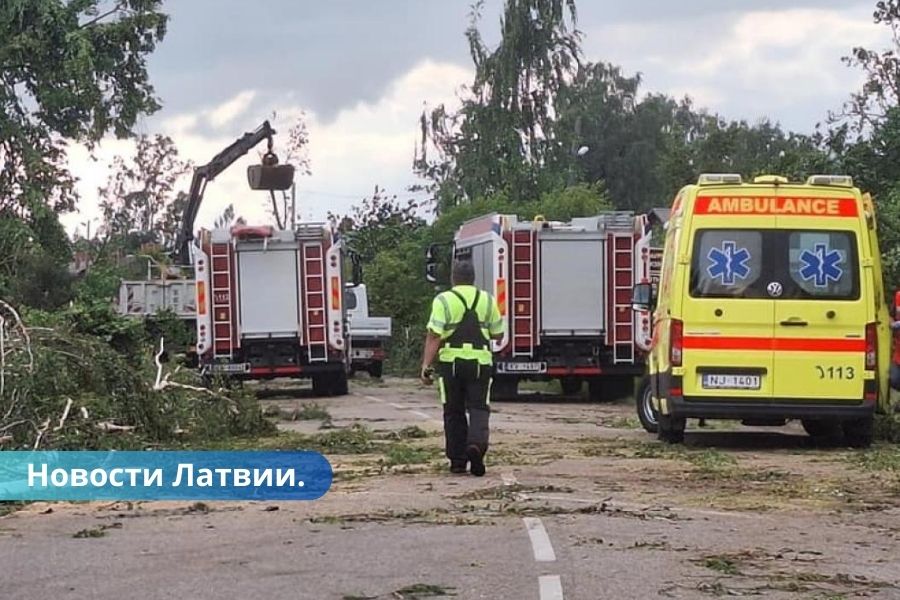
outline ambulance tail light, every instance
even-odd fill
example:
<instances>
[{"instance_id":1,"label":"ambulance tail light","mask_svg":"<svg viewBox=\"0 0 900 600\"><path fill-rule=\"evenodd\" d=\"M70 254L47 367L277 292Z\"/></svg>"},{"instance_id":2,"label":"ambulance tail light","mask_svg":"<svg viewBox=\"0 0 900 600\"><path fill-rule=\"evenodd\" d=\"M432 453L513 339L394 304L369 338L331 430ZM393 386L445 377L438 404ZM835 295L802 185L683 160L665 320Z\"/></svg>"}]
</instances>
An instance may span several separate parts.
<instances>
[{"instance_id":1,"label":"ambulance tail light","mask_svg":"<svg viewBox=\"0 0 900 600\"><path fill-rule=\"evenodd\" d=\"M866 325L865 344L865 370L875 370L877 366L877 331L875 323L869 323Z\"/></svg>"},{"instance_id":2,"label":"ambulance tail light","mask_svg":"<svg viewBox=\"0 0 900 600\"><path fill-rule=\"evenodd\" d=\"M670 362L672 367L681 367L683 358L683 321L672 318L670 325Z\"/></svg>"}]
</instances>

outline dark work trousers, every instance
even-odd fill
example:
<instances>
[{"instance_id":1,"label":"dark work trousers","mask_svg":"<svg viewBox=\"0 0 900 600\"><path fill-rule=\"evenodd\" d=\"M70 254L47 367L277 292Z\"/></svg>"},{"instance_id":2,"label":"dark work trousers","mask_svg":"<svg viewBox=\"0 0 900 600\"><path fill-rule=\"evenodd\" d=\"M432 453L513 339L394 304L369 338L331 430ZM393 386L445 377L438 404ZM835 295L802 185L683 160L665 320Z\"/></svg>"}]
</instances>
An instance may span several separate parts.
<instances>
[{"instance_id":1,"label":"dark work trousers","mask_svg":"<svg viewBox=\"0 0 900 600\"><path fill-rule=\"evenodd\" d=\"M442 400L447 458L454 462L466 460L466 449L472 445L477 446L483 455L487 452L489 441L489 398L492 369L490 365L483 365L479 368L466 368L472 365L464 365L462 369L458 360L456 369L452 363L440 363L437 370Z\"/></svg>"}]
</instances>

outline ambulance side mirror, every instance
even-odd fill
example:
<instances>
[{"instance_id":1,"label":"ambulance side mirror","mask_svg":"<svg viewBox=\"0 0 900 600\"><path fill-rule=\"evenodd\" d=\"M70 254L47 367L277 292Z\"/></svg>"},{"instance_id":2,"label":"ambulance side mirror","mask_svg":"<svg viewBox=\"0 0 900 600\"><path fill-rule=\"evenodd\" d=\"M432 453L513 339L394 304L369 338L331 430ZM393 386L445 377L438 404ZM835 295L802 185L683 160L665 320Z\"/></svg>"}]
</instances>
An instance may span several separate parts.
<instances>
[{"instance_id":1,"label":"ambulance side mirror","mask_svg":"<svg viewBox=\"0 0 900 600\"><path fill-rule=\"evenodd\" d=\"M634 285L632 292L632 310L645 311L651 310L653 303L653 289L651 283L641 283Z\"/></svg>"}]
</instances>

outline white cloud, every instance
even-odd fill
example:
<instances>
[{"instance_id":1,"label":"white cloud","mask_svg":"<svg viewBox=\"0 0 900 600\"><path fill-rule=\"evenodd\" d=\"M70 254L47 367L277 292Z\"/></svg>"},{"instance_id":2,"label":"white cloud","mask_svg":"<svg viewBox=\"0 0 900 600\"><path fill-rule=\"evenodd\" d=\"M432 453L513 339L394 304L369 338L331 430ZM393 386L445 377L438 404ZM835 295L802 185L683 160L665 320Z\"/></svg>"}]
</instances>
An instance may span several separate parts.
<instances>
[{"instance_id":1,"label":"white cloud","mask_svg":"<svg viewBox=\"0 0 900 600\"><path fill-rule=\"evenodd\" d=\"M222 127L231 123L239 117L246 113L257 94L255 91L249 90L247 91L242 91L233 98L217 106L211 110L207 111L205 115L210 124L217 128Z\"/></svg>"},{"instance_id":2,"label":"white cloud","mask_svg":"<svg viewBox=\"0 0 900 600\"><path fill-rule=\"evenodd\" d=\"M426 99L431 107L440 103L455 104L458 87L471 79L471 71L456 65L425 60L393 82L381 99L372 104L361 103L342 111L333 120L325 122L314 113L304 114L310 137L309 153L313 176L297 178L298 200L302 217L311 220L324 220L329 211L342 213L371 192L376 184L402 197L407 186L415 181L411 168L414 144L418 134L418 116ZM239 126L224 127L227 122L239 122L245 126L250 103L261 104L265 95L247 91L199 113L163 116L159 123L159 133L172 136L182 157L202 165L244 132ZM270 222L267 193L250 191L246 181L246 166L258 162L265 144L261 144L208 185L195 228L209 226L228 204L234 204L236 213L251 222ZM103 143L97 153L97 162L91 162L85 149L74 149L70 154L70 167L81 179L78 186L81 193L80 214L62 216L64 224L71 233L87 218L98 217L96 188L105 183L112 158L117 155L132 156L133 142L112 140ZM288 97L273 100L260 117L260 122L275 111L278 115L275 151L284 145L288 128L304 110ZM222 123L213 136L201 125L204 121ZM190 182L189 174L179 186L186 191Z\"/></svg>"},{"instance_id":3,"label":"white cloud","mask_svg":"<svg viewBox=\"0 0 900 600\"><path fill-rule=\"evenodd\" d=\"M719 14L678 21L622 24L600 27L586 33L586 53L590 58L607 60L623 65L625 72L640 71L644 74L644 91L663 91L680 96L688 93L699 103L728 117L753 119L767 116L785 123L788 127L808 130L831 109L836 109L860 82L860 73L843 65L840 60L853 46L881 47L888 41L885 27L873 25L869 8L863 6L849 10L795 9Z\"/></svg>"}]
</instances>

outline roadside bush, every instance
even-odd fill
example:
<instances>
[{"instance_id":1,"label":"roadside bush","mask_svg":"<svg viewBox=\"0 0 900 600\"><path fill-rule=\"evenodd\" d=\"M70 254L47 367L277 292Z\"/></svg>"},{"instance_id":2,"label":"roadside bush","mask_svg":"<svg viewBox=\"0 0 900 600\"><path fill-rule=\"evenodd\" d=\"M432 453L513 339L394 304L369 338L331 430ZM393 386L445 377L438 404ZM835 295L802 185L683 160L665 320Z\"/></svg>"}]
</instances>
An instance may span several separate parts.
<instances>
[{"instance_id":1,"label":"roadside bush","mask_svg":"<svg viewBox=\"0 0 900 600\"><path fill-rule=\"evenodd\" d=\"M26 314L34 320L30 327L10 326L16 322L4 312L6 327L4 341L7 352L0 389L0 447L82 449L165 447L193 444L208 439L270 432L273 426L263 418L256 399L240 391L205 390L194 371L177 372L170 378L171 386L154 389L158 371L149 352L144 349L141 323L109 318L98 312L93 326L107 331L105 336L84 335L79 330L91 316L76 311L67 315L32 312ZM125 328L130 344L127 352L117 350L116 326ZM192 386L197 389L186 389L177 385Z\"/></svg>"}]
</instances>

